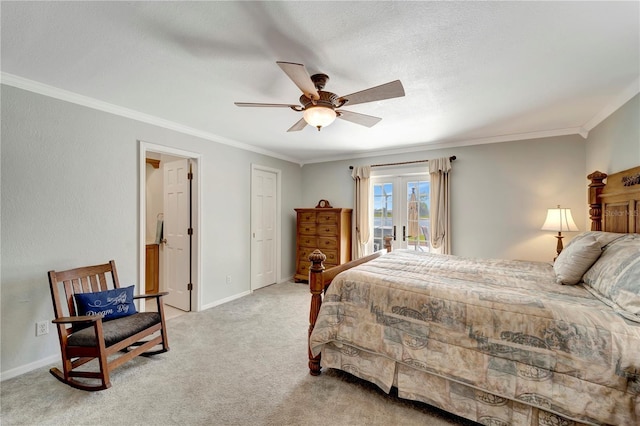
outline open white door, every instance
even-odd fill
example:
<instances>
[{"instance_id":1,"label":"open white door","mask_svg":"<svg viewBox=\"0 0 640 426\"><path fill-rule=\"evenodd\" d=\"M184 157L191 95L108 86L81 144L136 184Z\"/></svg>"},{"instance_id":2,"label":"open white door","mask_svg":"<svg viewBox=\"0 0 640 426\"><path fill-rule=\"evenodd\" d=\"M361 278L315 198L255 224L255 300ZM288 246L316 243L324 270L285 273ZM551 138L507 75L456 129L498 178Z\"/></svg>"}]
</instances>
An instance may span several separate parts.
<instances>
[{"instance_id":1,"label":"open white door","mask_svg":"<svg viewBox=\"0 0 640 426\"><path fill-rule=\"evenodd\" d=\"M189 228L190 224L189 172L189 159L163 163L164 182L164 197L163 262L165 291L170 292L165 298L165 303L185 311L190 311L190 293L189 289L190 271L190 245Z\"/></svg>"},{"instance_id":2,"label":"open white door","mask_svg":"<svg viewBox=\"0 0 640 426\"><path fill-rule=\"evenodd\" d=\"M252 224L251 229L252 234L251 245L251 289L254 290L275 283L277 279L276 267L277 267L278 250L276 226L277 222L277 172L258 168L252 168L251 213Z\"/></svg>"}]
</instances>

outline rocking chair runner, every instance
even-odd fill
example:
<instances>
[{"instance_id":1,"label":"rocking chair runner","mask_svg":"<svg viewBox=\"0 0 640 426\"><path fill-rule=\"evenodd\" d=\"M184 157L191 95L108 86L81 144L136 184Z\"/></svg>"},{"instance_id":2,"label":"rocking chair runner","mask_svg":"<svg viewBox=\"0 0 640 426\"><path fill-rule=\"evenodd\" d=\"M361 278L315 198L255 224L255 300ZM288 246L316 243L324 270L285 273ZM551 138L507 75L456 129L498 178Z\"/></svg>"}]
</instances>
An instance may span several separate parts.
<instances>
[{"instance_id":1,"label":"rocking chair runner","mask_svg":"<svg viewBox=\"0 0 640 426\"><path fill-rule=\"evenodd\" d=\"M162 298L166 293L150 294L132 297L136 299L156 299L158 312L142 312L106 321L99 315L78 316L73 294L90 293L120 288L114 260L106 264L84 267L63 271L49 271L48 275L53 302L55 318L52 322L57 326L61 350L63 372L54 367L49 370L59 380L75 388L93 391L110 388L110 372L127 361L139 355L152 355L169 351ZM77 368L96 358L100 371L77 370ZM100 382L93 384L76 378L94 379ZM159 344L162 348L152 351L150 350ZM111 357L119 352L123 352L118 357Z\"/></svg>"}]
</instances>

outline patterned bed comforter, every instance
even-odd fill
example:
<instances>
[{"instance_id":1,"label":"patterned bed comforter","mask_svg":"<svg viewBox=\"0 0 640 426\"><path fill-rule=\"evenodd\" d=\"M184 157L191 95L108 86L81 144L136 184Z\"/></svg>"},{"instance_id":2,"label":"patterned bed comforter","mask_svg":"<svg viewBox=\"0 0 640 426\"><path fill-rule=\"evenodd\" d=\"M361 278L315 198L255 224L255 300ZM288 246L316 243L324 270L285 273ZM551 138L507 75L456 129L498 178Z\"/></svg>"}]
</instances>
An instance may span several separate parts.
<instances>
[{"instance_id":1,"label":"patterned bed comforter","mask_svg":"<svg viewBox=\"0 0 640 426\"><path fill-rule=\"evenodd\" d=\"M622 318L582 287L557 285L552 265L538 262L474 259L407 251L396 251L339 274L327 291L309 343L314 354L322 352L322 367L339 368L375 383L387 392L395 384L401 396L432 403L460 415L485 424L511 424L526 423L513 412L533 407L585 423L627 425L640 425L640 324ZM446 388L434 392L432 380L443 380ZM463 399L487 399L485 409ZM507 411L491 408L500 404L509 406Z\"/></svg>"}]
</instances>

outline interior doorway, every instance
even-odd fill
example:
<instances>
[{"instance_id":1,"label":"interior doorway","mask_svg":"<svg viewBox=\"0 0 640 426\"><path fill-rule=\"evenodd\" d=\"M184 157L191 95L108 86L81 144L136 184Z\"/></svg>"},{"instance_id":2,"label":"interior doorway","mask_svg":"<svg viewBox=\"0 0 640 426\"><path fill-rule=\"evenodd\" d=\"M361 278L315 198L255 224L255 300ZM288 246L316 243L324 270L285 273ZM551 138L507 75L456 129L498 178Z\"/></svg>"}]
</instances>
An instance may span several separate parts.
<instances>
[{"instance_id":1,"label":"interior doorway","mask_svg":"<svg viewBox=\"0 0 640 426\"><path fill-rule=\"evenodd\" d=\"M139 193L140 221L140 293L149 293L157 291L168 291L169 295L163 299L171 317L183 312L200 311L200 279L201 274L200 247L200 154L140 141L140 189ZM141 304L140 309L145 310L146 306Z\"/></svg>"}]
</instances>

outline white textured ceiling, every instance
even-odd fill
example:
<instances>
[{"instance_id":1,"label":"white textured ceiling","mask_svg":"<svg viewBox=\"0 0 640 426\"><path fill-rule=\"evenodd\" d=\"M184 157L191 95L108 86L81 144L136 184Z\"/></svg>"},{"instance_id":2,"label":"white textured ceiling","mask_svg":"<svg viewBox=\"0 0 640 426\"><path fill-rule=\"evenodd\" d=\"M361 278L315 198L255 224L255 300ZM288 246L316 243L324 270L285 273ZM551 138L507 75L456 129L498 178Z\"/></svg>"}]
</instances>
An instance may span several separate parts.
<instances>
[{"instance_id":1,"label":"white textured ceiling","mask_svg":"<svg viewBox=\"0 0 640 426\"><path fill-rule=\"evenodd\" d=\"M1 2L1 65L4 83L20 86L35 82L100 101L166 121L168 125L226 143L250 147L304 163L371 153L469 144L561 134L585 134L610 106L636 93L640 71L640 2L214 2ZM299 132L285 132L302 116L286 108L237 108L233 102L297 103L301 92L276 65L276 61L303 62L310 73L323 72L331 77L325 89L343 95L398 79L403 81L406 97L351 106L349 110L384 118L370 129L340 119L320 132L309 126Z\"/></svg>"}]
</instances>

